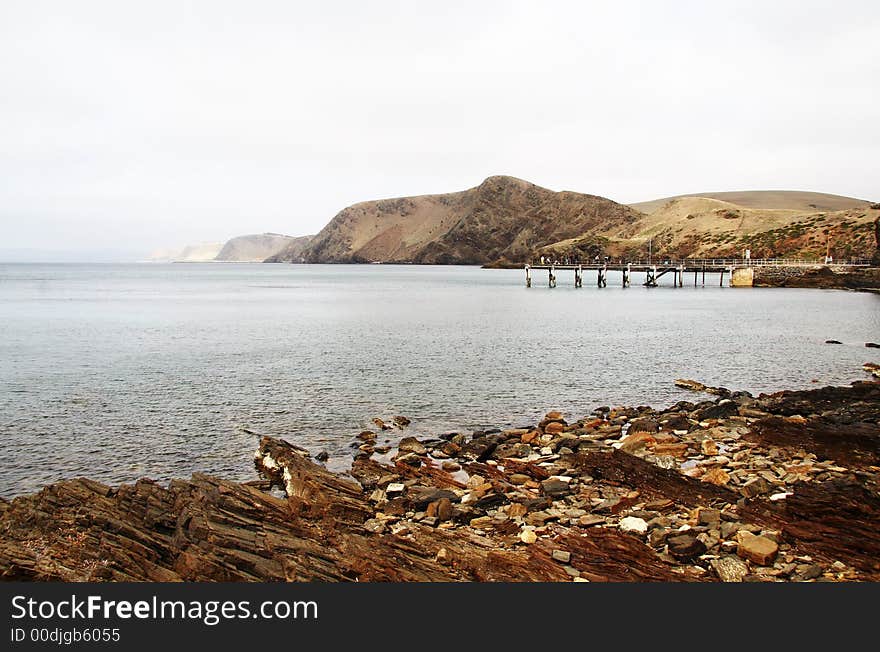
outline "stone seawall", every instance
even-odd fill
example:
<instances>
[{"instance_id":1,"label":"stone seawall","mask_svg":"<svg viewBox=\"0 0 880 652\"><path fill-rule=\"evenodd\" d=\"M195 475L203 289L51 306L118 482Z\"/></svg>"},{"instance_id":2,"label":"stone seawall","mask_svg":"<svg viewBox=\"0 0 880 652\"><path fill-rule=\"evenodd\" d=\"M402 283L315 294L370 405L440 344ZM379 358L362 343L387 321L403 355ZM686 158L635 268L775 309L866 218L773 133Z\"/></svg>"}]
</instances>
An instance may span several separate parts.
<instances>
[{"instance_id":1,"label":"stone seawall","mask_svg":"<svg viewBox=\"0 0 880 652\"><path fill-rule=\"evenodd\" d=\"M832 265L808 267L802 266L787 266L755 267L753 286L758 287L785 287L872 290L880 288L880 268L856 268Z\"/></svg>"}]
</instances>

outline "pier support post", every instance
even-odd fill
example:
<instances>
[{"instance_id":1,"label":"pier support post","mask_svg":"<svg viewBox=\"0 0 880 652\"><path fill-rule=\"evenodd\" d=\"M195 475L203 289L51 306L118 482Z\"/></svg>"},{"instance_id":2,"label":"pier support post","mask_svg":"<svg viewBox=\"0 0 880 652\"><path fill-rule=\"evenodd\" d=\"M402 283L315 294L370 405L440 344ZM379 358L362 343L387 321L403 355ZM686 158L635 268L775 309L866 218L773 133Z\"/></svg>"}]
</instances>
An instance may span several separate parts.
<instances>
[{"instance_id":1,"label":"pier support post","mask_svg":"<svg viewBox=\"0 0 880 652\"><path fill-rule=\"evenodd\" d=\"M526 283L526 287L529 288L531 287L530 265L526 264L525 267Z\"/></svg>"},{"instance_id":2,"label":"pier support post","mask_svg":"<svg viewBox=\"0 0 880 652\"><path fill-rule=\"evenodd\" d=\"M698 272L696 269L694 272L694 287L697 287L698 281Z\"/></svg>"},{"instance_id":3,"label":"pier support post","mask_svg":"<svg viewBox=\"0 0 880 652\"><path fill-rule=\"evenodd\" d=\"M679 267L679 272L678 277L679 287L683 287L684 266L680 264Z\"/></svg>"},{"instance_id":4,"label":"pier support post","mask_svg":"<svg viewBox=\"0 0 880 652\"><path fill-rule=\"evenodd\" d=\"M723 282L725 270L722 266L721 270L720 277L719 287L723 287Z\"/></svg>"},{"instance_id":5,"label":"pier support post","mask_svg":"<svg viewBox=\"0 0 880 652\"><path fill-rule=\"evenodd\" d=\"M549 267L549 274L548 283L550 288L555 288L556 286L556 278L554 274L555 268L554 270L554 266Z\"/></svg>"},{"instance_id":6,"label":"pier support post","mask_svg":"<svg viewBox=\"0 0 880 652\"><path fill-rule=\"evenodd\" d=\"M597 278L597 283L599 288L607 287L607 266L603 266L597 270L598 277Z\"/></svg>"},{"instance_id":7,"label":"pier support post","mask_svg":"<svg viewBox=\"0 0 880 652\"><path fill-rule=\"evenodd\" d=\"M582 269L580 265L574 269L575 288L582 288Z\"/></svg>"},{"instance_id":8,"label":"pier support post","mask_svg":"<svg viewBox=\"0 0 880 652\"><path fill-rule=\"evenodd\" d=\"M622 270L622 287L625 288L630 286L631 280L630 281L631 275L631 264L627 264L626 269Z\"/></svg>"},{"instance_id":9,"label":"pier support post","mask_svg":"<svg viewBox=\"0 0 880 652\"><path fill-rule=\"evenodd\" d=\"M705 264L704 264L702 272L702 286L705 286L705 274L706 276Z\"/></svg>"},{"instance_id":10,"label":"pier support post","mask_svg":"<svg viewBox=\"0 0 880 652\"><path fill-rule=\"evenodd\" d=\"M656 278L656 266L653 266L646 270L646 281L644 285L647 287L657 287Z\"/></svg>"}]
</instances>

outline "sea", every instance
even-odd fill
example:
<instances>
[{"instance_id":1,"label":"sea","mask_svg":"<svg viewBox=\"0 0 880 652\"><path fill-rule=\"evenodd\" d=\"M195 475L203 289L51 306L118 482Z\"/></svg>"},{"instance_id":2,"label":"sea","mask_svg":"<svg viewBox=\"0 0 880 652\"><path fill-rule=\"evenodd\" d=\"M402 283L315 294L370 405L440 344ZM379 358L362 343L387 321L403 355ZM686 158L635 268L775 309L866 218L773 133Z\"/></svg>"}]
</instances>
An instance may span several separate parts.
<instances>
[{"instance_id":1,"label":"sea","mask_svg":"<svg viewBox=\"0 0 880 652\"><path fill-rule=\"evenodd\" d=\"M666 406L679 401L705 398L674 386L677 377L754 393L842 384L867 378L861 364L879 359L864 343L880 340L880 295L831 290L720 287L717 274L677 288L664 276L658 288L622 287L620 276L610 272L607 288L597 288L595 272L585 272L584 288L575 289L571 271L558 271L558 287L550 289L543 272L533 271L533 287L526 288L524 271L450 266L235 264L0 264L0 496L10 498L62 479L83 476L113 484L149 477L161 482L205 472L240 480L255 479L252 456L260 435L280 436L315 453L328 452L330 469L345 470L351 463L354 437L364 429L376 429L371 419L406 415L412 425L380 433L379 441L533 424L553 408L573 420L587 415L599 406L634 405Z\"/></svg>"}]
</instances>

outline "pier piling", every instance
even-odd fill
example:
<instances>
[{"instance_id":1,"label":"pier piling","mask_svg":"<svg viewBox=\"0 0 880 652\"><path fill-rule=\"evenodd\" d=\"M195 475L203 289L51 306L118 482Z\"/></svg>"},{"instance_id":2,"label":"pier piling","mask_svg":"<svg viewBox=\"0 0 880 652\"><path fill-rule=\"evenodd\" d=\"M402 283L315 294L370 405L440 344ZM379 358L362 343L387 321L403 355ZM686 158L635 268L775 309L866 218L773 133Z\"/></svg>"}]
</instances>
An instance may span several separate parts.
<instances>
[{"instance_id":1,"label":"pier piling","mask_svg":"<svg viewBox=\"0 0 880 652\"><path fill-rule=\"evenodd\" d=\"M646 280L644 284L645 287L657 287L656 276L656 266L652 266L646 270Z\"/></svg>"},{"instance_id":2,"label":"pier piling","mask_svg":"<svg viewBox=\"0 0 880 652\"><path fill-rule=\"evenodd\" d=\"M603 266L597 270L598 275L597 280L598 287L601 288L607 287L607 266Z\"/></svg>"}]
</instances>

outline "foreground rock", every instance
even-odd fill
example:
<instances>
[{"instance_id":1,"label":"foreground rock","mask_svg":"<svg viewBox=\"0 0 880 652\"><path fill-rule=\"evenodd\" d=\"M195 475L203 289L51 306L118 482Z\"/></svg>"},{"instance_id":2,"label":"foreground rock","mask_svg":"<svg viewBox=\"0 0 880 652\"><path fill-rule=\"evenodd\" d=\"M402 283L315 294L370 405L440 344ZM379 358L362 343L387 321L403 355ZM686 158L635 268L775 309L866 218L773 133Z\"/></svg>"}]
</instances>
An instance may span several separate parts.
<instances>
[{"instance_id":1,"label":"foreground rock","mask_svg":"<svg viewBox=\"0 0 880 652\"><path fill-rule=\"evenodd\" d=\"M83 478L54 484L38 493L0 502L0 564L3 579L33 580L402 581L823 581L880 580L880 496L877 483L880 460L880 383L865 382L846 387L753 396L739 391L699 403L680 402L663 411L646 408L600 408L594 415L573 421L553 411L534 427L447 434L435 439L403 438L400 448L375 459L371 451L359 451L348 478L331 473L283 439L262 438L254 460L265 481L236 483L200 474L164 487L148 480L113 488ZM376 435L365 431L358 440L372 442Z\"/></svg>"}]
</instances>

